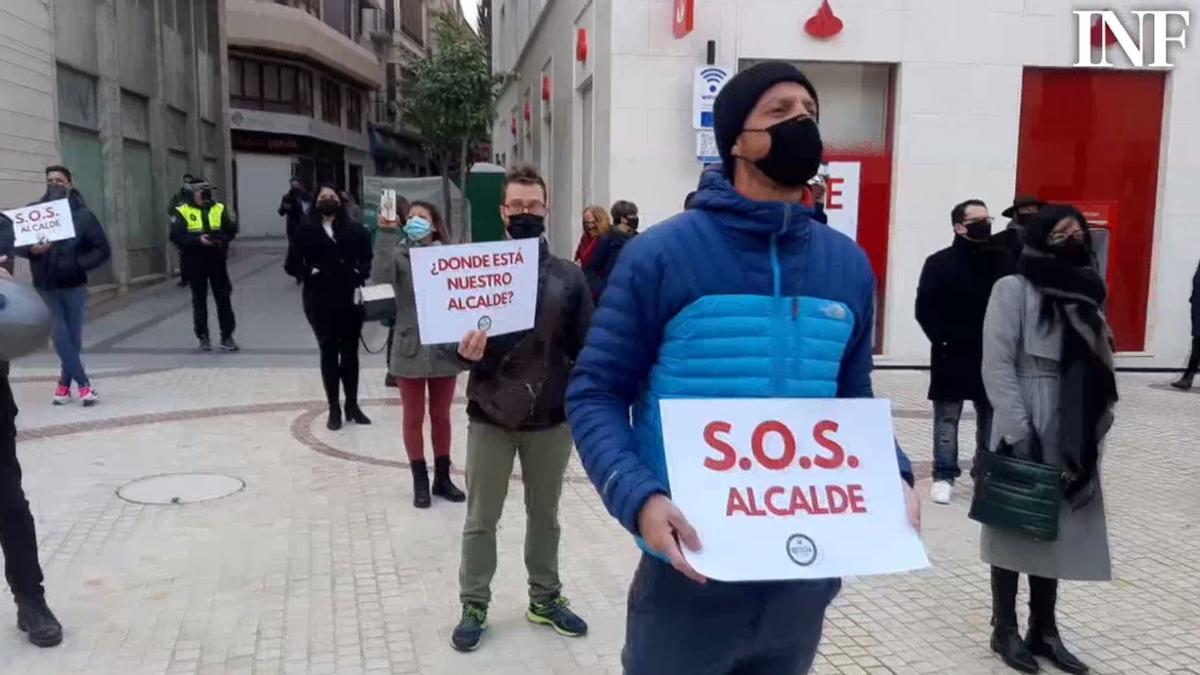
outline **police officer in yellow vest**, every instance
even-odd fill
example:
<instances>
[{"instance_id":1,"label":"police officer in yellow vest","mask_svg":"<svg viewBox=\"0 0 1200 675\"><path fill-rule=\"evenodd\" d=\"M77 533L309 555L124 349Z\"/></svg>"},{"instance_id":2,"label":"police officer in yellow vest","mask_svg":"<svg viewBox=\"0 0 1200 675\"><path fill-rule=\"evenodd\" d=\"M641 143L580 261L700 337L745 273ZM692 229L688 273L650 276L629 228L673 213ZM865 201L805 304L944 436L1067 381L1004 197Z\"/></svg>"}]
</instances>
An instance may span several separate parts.
<instances>
[{"instance_id":1,"label":"police officer in yellow vest","mask_svg":"<svg viewBox=\"0 0 1200 675\"><path fill-rule=\"evenodd\" d=\"M202 178L196 178L192 184L191 200L176 207L171 220L171 240L180 250L181 257L185 257L189 283L192 291L194 327L201 351L212 351L212 344L208 329L208 290L211 286L216 305L221 338L220 347L222 351L232 352L240 349L233 338L236 322L231 302L232 285L228 274L226 260L229 243L237 236L237 225L224 204L213 201L213 187Z\"/></svg>"}]
</instances>

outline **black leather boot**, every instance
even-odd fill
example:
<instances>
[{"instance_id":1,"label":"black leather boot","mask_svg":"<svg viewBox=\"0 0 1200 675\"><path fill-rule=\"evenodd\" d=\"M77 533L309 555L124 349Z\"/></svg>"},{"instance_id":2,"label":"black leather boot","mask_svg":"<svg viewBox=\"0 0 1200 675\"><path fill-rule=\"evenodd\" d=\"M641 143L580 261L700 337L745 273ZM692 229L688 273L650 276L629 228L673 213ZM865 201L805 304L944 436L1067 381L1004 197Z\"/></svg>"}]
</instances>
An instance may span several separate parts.
<instances>
[{"instance_id":1,"label":"black leather boot","mask_svg":"<svg viewBox=\"0 0 1200 675\"><path fill-rule=\"evenodd\" d=\"M350 422L360 425L369 425L373 422L363 412L357 403L348 402L345 406L345 419Z\"/></svg>"},{"instance_id":2,"label":"black leather boot","mask_svg":"<svg viewBox=\"0 0 1200 675\"><path fill-rule=\"evenodd\" d=\"M1017 626L1016 607L1016 599L1019 581L1019 573L992 566L991 571L991 587L993 607L992 619L993 631L991 639L991 647L1009 667L1025 673L1039 673L1039 665L1022 640Z\"/></svg>"},{"instance_id":3,"label":"black leather boot","mask_svg":"<svg viewBox=\"0 0 1200 675\"><path fill-rule=\"evenodd\" d=\"M1024 673L1038 673L1040 669L1039 665L1033 654L1022 640L1016 625L997 625L993 630L991 641L991 647L1009 667Z\"/></svg>"},{"instance_id":4,"label":"black leather boot","mask_svg":"<svg viewBox=\"0 0 1200 675\"><path fill-rule=\"evenodd\" d=\"M451 461L449 457L436 457L435 462L435 476L432 488L432 494L452 502L464 502L467 496L451 481L450 472Z\"/></svg>"},{"instance_id":5,"label":"black leather boot","mask_svg":"<svg viewBox=\"0 0 1200 675\"><path fill-rule=\"evenodd\" d=\"M431 507L431 502L430 485L427 470L427 463L423 460L412 462L411 467L413 478L413 503L414 507L423 509Z\"/></svg>"},{"instance_id":6,"label":"black leather boot","mask_svg":"<svg viewBox=\"0 0 1200 675\"><path fill-rule=\"evenodd\" d=\"M1088 667L1068 651L1060 638L1056 623L1056 609L1058 580L1053 579L1030 576L1030 616L1029 629L1026 635L1025 644L1029 651L1035 655L1049 659L1053 665L1064 672L1080 675L1090 672Z\"/></svg>"},{"instance_id":7,"label":"black leather boot","mask_svg":"<svg viewBox=\"0 0 1200 675\"><path fill-rule=\"evenodd\" d=\"M57 646L62 642L63 636L62 626L47 605L43 597L19 596L15 598L18 610L18 628L22 631L27 633L29 641L36 646L44 648Z\"/></svg>"},{"instance_id":8,"label":"black leather boot","mask_svg":"<svg viewBox=\"0 0 1200 675\"><path fill-rule=\"evenodd\" d=\"M1194 376L1190 374L1185 374L1177 380L1171 383L1171 386L1179 390L1188 391L1193 387Z\"/></svg>"},{"instance_id":9,"label":"black leather boot","mask_svg":"<svg viewBox=\"0 0 1200 675\"><path fill-rule=\"evenodd\" d=\"M330 407L329 414L327 420L327 428L334 431L342 429L343 421L342 412L340 407Z\"/></svg>"}]
</instances>

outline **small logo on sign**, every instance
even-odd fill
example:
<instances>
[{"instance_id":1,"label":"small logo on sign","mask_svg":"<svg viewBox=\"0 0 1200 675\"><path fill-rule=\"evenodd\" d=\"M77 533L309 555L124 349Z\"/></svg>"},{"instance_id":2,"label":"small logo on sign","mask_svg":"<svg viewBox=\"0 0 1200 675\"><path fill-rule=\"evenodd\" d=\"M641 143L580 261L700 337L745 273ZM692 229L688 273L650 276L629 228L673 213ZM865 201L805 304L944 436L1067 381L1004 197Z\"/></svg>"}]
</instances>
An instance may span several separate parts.
<instances>
[{"instance_id":1,"label":"small logo on sign","mask_svg":"<svg viewBox=\"0 0 1200 675\"><path fill-rule=\"evenodd\" d=\"M805 567L809 566L815 562L817 555L817 547L814 541L808 536L801 534L793 534L787 539L786 546L788 555L793 562L799 566Z\"/></svg>"},{"instance_id":2,"label":"small logo on sign","mask_svg":"<svg viewBox=\"0 0 1200 675\"><path fill-rule=\"evenodd\" d=\"M492 321L489 316L482 316L478 321L477 326L479 331L486 331L490 329L492 325Z\"/></svg>"}]
</instances>

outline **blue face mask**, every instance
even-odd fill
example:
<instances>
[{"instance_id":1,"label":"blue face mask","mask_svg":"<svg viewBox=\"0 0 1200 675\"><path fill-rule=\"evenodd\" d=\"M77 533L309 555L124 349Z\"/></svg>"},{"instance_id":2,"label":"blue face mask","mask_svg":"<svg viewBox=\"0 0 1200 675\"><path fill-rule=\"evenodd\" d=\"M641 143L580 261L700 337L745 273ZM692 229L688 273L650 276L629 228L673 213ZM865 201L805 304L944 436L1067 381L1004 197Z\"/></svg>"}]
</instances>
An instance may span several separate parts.
<instances>
[{"instance_id":1,"label":"blue face mask","mask_svg":"<svg viewBox=\"0 0 1200 675\"><path fill-rule=\"evenodd\" d=\"M414 241L418 241L422 240L432 232L432 224L427 220L418 216L410 217L404 226L404 231L409 238Z\"/></svg>"}]
</instances>

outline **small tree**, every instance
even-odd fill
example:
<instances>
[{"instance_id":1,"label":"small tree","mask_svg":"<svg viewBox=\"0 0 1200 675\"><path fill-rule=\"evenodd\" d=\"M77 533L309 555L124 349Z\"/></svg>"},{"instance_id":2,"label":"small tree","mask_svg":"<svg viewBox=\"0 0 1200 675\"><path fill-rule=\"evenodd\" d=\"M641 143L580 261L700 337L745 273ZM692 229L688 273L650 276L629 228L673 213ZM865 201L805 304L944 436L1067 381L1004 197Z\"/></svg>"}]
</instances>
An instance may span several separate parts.
<instances>
[{"instance_id":1,"label":"small tree","mask_svg":"<svg viewBox=\"0 0 1200 675\"><path fill-rule=\"evenodd\" d=\"M489 66L491 65L492 41L491 0L478 0L477 11L477 31L483 41L488 54Z\"/></svg>"},{"instance_id":2,"label":"small tree","mask_svg":"<svg viewBox=\"0 0 1200 675\"><path fill-rule=\"evenodd\" d=\"M483 40L455 15L440 11L435 18L432 46L428 55L414 63L412 81L403 104L403 121L419 132L429 152L441 168L445 195L444 206L453 241L462 241L467 230L465 195L474 148L486 140L496 116L496 103L505 77L491 73L488 52ZM457 164L459 186L462 191L461 219L456 233L452 218L449 171Z\"/></svg>"}]
</instances>

